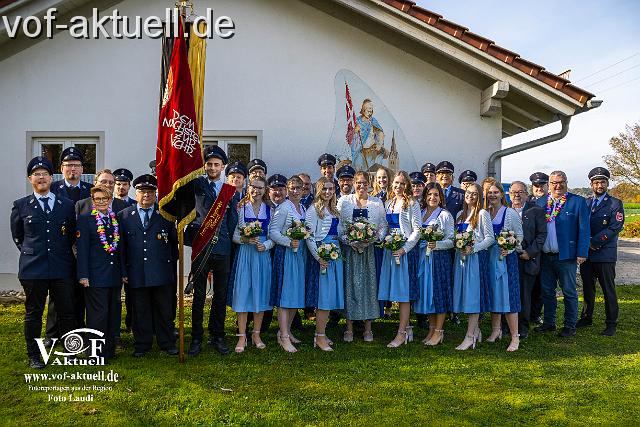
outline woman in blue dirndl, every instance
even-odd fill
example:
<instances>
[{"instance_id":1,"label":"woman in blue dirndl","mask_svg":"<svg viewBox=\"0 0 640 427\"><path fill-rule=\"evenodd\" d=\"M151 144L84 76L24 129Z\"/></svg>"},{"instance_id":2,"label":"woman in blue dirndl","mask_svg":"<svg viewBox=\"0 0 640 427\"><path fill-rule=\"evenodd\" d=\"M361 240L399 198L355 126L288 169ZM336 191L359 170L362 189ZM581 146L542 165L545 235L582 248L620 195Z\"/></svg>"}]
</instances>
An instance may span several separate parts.
<instances>
[{"instance_id":1,"label":"woman in blue dirndl","mask_svg":"<svg viewBox=\"0 0 640 427\"><path fill-rule=\"evenodd\" d=\"M502 338L501 315L505 313L511 336L511 341L507 349L510 353L519 349L518 314L520 310L520 294L518 256L516 251L523 239L522 221L515 210L506 206L506 199L502 185L494 184L489 187L486 193L485 208L491 214L493 231L496 236L497 242L489 248L490 260L490 267L489 271L490 283L490 305L492 333L487 339L488 342L494 342ZM508 251L499 247L500 239L498 235L502 230L515 232L516 248Z\"/></svg>"},{"instance_id":2,"label":"woman in blue dirndl","mask_svg":"<svg viewBox=\"0 0 640 427\"><path fill-rule=\"evenodd\" d=\"M298 350L292 345L301 342L291 334L291 324L297 310L305 307L305 274L307 251L305 243L287 237L286 232L296 220L304 223L306 210L300 202L303 182L298 176L292 176L287 182L287 191L288 199L278 206L269 227L269 238L277 244L286 248L282 262L282 274L277 276L281 279L273 284L279 288L279 300L274 302L278 309L279 330L277 335L279 344L288 352L294 352Z\"/></svg>"},{"instance_id":3,"label":"woman in blue dirndl","mask_svg":"<svg viewBox=\"0 0 640 427\"><path fill-rule=\"evenodd\" d=\"M469 186L465 192L463 208L459 214L456 223L456 236L466 231L473 232L473 246L469 248L457 248L454 261L453 308L454 313L468 313L468 324L467 331L464 341L455 349L466 350L473 347L482 339L478 323L480 313L488 311L489 300L488 257L487 250L495 241L489 213L482 208L482 189L479 185L474 183Z\"/></svg>"},{"instance_id":4,"label":"woman in blue dirndl","mask_svg":"<svg viewBox=\"0 0 640 427\"><path fill-rule=\"evenodd\" d=\"M340 244L338 238L339 234L338 230L339 214L336 206L335 187L334 181L322 176L316 184L313 204L309 208L306 213L305 221L312 233L312 237L306 240L308 250L313 259L307 267L309 270L306 295L307 307L316 307L316 332L314 338L314 347L318 346L322 351L332 351L331 342L326 335L326 327L330 310L343 310L344 304L343 263L340 257ZM335 244L338 258L330 260L321 259L318 253L318 247L323 244Z\"/></svg>"},{"instance_id":5,"label":"woman in blue dirndl","mask_svg":"<svg viewBox=\"0 0 640 427\"><path fill-rule=\"evenodd\" d=\"M394 231L401 234L407 240L403 247L395 251L384 250L378 293L378 299L384 301L398 301L400 310L400 322L396 337L388 345L391 349L407 343L410 338L407 329L409 321L411 301L418 299L419 293L417 277L410 277L409 270L410 251L414 248L419 239L421 218L419 205L413 198L408 174L404 171L400 171L395 177L392 184L393 192L385 204L387 222L390 233Z\"/></svg>"},{"instance_id":6,"label":"woman in blue dirndl","mask_svg":"<svg viewBox=\"0 0 640 427\"><path fill-rule=\"evenodd\" d=\"M418 279L420 286L420 297L414 304L414 311L418 314L429 315L429 331L427 337L422 341L426 345L433 346L442 343L444 336L443 326L447 312L451 311L452 299L452 260L449 250L453 248L454 228L454 221L452 215L446 210L444 194L439 184L432 182L427 184L420 198L420 203L422 210L422 227L435 227L443 232L444 237L442 241L432 242L420 241L420 252Z\"/></svg>"},{"instance_id":7,"label":"woman in blue dirndl","mask_svg":"<svg viewBox=\"0 0 640 427\"><path fill-rule=\"evenodd\" d=\"M393 176L391 171L383 166L380 166L377 170L372 187L371 196L379 198L383 205L384 205L389 195L393 193L391 186ZM374 245L374 252L376 272L376 282L379 282L384 249ZM380 311L386 319L390 318L392 305L391 301L379 301Z\"/></svg>"},{"instance_id":8,"label":"woman in blue dirndl","mask_svg":"<svg viewBox=\"0 0 640 427\"><path fill-rule=\"evenodd\" d=\"M267 238L268 229L271 216L271 208L264 200L267 184L265 178L257 177L250 182L246 196L238 203L238 224L234 233L233 241L240 245L236 258L231 307L237 313L238 321L238 342L235 348L236 353L240 353L245 350L247 343L246 329L248 313L253 313L254 328L251 334L252 341L259 350L266 347L261 339L260 334L264 312L271 309L269 302L272 270L271 263L270 250L275 244ZM263 232L257 237L244 237L242 231L247 224L259 220Z\"/></svg>"}]
</instances>

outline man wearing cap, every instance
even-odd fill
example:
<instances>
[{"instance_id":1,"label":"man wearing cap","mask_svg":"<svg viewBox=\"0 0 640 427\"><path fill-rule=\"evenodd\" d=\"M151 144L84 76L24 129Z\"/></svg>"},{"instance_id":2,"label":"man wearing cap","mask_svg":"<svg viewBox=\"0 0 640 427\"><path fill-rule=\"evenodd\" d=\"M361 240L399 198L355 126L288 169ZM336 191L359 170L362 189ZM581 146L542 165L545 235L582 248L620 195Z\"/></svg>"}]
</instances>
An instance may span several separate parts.
<instances>
[{"instance_id":1,"label":"man wearing cap","mask_svg":"<svg viewBox=\"0 0 640 427\"><path fill-rule=\"evenodd\" d=\"M248 172L244 165L240 162L236 161L237 162L230 163L225 169L225 175L227 179L227 183L235 187L236 189L236 196L242 197L244 188L245 180L247 176Z\"/></svg>"},{"instance_id":2,"label":"man wearing cap","mask_svg":"<svg viewBox=\"0 0 640 427\"><path fill-rule=\"evenodd\" d=\"M470 170L464 170L460 175L458 179L460 186L461 190L465 191L466 193L466 189L477 181L477 175L474 171Z\"/></svg>"},{"instance_id":3,"label":"man wearing cap","mask_svg":"<svg viewBox=\"0 0 640 427\"><path fill-rule=\"evenodd\" d=\"M191 357L200 354L204 331L203 324L206 284L208 273L212 272L213 282L213 294L208 327L210 335L208 342L217 351L221 354L227 354L229 350L225 341L224 323L226 314L226 306L227 286L230 268L230 258L232 237L238 220L237 215L237 200L234 196L229 203L221 221L217 236L217 242L213 246L206 265L202 269L198 263L192 264L192 273L201 272L193 278L194 288L194 294L192 308L192 338L189 350ZM222 172L228 162L227 154L215 144L206 148L204 152L205 168L205 175L201 176L194 180L194 187L196 206L196 218L190 226L192 235L197 231L220 192L224 183L221 177Z\"/></svg>"},{"instance_id":4,"label":"man wearing cap","mask_svg":"<svg viewBox=\"0 0 640 427\"><path fill-rule=\"evenodd\" d=\"M566 174L562 171L553 171L549 177L550 194L537 200L537 204L546 210L545 216L547 224L547 237L542 249L541 272L541 281L544 305L544 320L542 325L536 328L536 332L556 331L556 288L560 285L564 298L564 327L558 335L562 337L569 337L575 335L575 331L578 312L578 297L576 285L576 265L581 265L586 259L589 253L590 236L589 211L586 201L583 197L568 192L568 182Z\"/></svg>"},{"instance_id":5,"label":"man wearing cap","mask_svg":"<svg viewBox=\"0 0 640 427\"><path fill-rule=\"evenodd\" d=\"M116 182L115 176L110 169L104 169L97 172L94 177L94 183L97 185L102 185L110 189L113 194ZM75 207L77 215L85 214L91 212L93 203L91 197L82 199L77 202ZM127 207L127 205L124 201L114 197L112 200L110 207L116 214Z\"/></svg>"},{"instance_id":6,"label":"man wearing cap","mask_svg":"<svg viewBox=\"0 0 640 427\"><path fill-rule=\"evenodd\" d=\"M310 175L306 173L302 172L297 175L301 180L303 184L302 187L302 196L300 202L307 210L313 202L314 197L313 190L313 184Z\"/></svg>"},{"instance_id":7,"label":"man wearing cap","mask_svg":"<svg viewBox=\"0 0 640 427\"><path fill-rule=\"evenodd\" d=\"M539 279L541 251L547 236L547 228L545 218L545 210L528 200L528 193L526 184L520 181L515 181L510 184L509 193L511 201L511 207L518 213L522 220L523 238L518 258L521 310L519 316L519 325L518 330L521 340L527 339L531 321L531 310L534 302L540 311L542 303ZM534 290L537 282L537 290Z\"/></svg>"},{"instance_id":8,"label":"man wearing cap","mask_svg":"<svg viewBox=\"0 0 640 427\"><path fill-rule=\"evenodd\" d=\"M583 284L583 293L584 301L581 316L577 323L577 327L592 326L596 291L595 284L596 278L602 289L604 298L606 319L606 326L601 334L607 336L615 335L619 310L615 285L615 269L617 258L617 247L618 235L624 224L624 211L622 201L608 194L610 172L602 167L595 167L588 175L594 195L586 199L591 212L590 218L591 236L588 259L580 267L580 273Z\"/></svg>"},{"instance_id":9,"label":"man wearing cap","mask_svg":"<svg viewBox=\"0 0 640 427\"><path fill-rule=\"evenodd\" d=\"M437 182L436 171L436 167L437 166L432 163L428 162L422 166L421 171L425 178L425 185L432 182Z\"/></svg>"},{"instance_id":10,"label":"man wearing cap","mask_svg":"<svg viewBox=\"0 0 640 427\"><path fill-rule=\"evenodd\" d=\"M426 184L424 175L420 172L413 172L409 174L411 180L412 194L414 198L419 202L423 192Z\"/></svg>"},{"instance_id":11,"label":"man wearing cap","mask_svg":"<svg viewBox=\"0 0 640 427\"><path fill-rule=\"evenodd\" d=\"M123 281L128 284L133 307L132 327L134 339L134 357L142 357L151 349L154 332L159 347L172 356L178 353L175 344L172 301L175 295L175 284L177 279L176 264L178 257L177 235L175 225L167 220L159 214L156 199L157 181L154 176L147 174L138 177L133 182L137 203L118 213L121 233L121 253Z\"/></svg>"},{"instance_id":12,"label":"man wearing cap","mask_svg":"<svg viewBox=\"0 0 640 427\"><path fill-rule=\"evenodd\" d=\"M320 167L320 171L321 175L329 179L334 181L336 190L336 198L340 198L340 189L338 181L335 178L335 165L337 161L334 155L324 153L319 157L317 162Z\"/></svg>"},{"instance_id":13,"label":"man wearing cap","mask_svg":"<svg viewBox=\"0 0 640 427\"><path fill-rule=\"evenodd\" d=\"M113 174L115 179L114 194L114 199L118 199L123 201L127 207L132 206L137 204L137 201L129 196L129 192L133 178L132 172L124 168L120 168L113 171Z\"/></svg>"},{"instance_id":14,"label":"man wearing cap","mask_svg":"<svg viewBox=\"0 0 640 427\"><path fill-rule=\"evenodd\" d=\"M250 181L257 177L261 177L266 179L267 169L267 165L263 160L259 159L253 159L247 164L246 168L248 172L249 180Z\"/></svg>"},{"instance_id":15,"label":"man wearing cap","mask_svg":"<svg viewBox=\"0 0 640 427\"><path fill-rule=\"evenodd\" d=\"M436 175L438 183L441 185L445 198L445 204L447 209L452 215L455 220L459 211L461 210L464 199L464 191L453 186L453 174L455 170L453 164L448 161L441 161L436 168Z\"/></svg>"},{"instance_id":16,"label":"man wearing cap","mask_svg":"<svg viewBox=\"0 0 640 427\"><path fill-rule=\"evenodd\" d=\"M10 217L10 226L13 240L20 252L18 276L25 293L25 338L30 368L44 368L36 339L40 338L42 326L42 317L47 296L57 304L59 330L62 335L74 329L75 325L73 311L72 296L75 279L75 266L72 248L75 239L76 219L73 202L63 197L58 197L51 192L53 165L47 158L39 156L30 161L27 167L28 179L33 187L33 194L14 201Z\"/></svg>"},{"instance_id":17,"label":"man wearing cap","mask_svg":"<svg viewBox=\"0 0 640 427\"><path fill-rule=\"evenodd\" d=\"M344 165L338 169L337 173L338 179L338 186L335 191L341 195L336 195L337 198L346 195L353 193L354 187L354 177L356 172L354 168L349 165Z\"/></svg>"},{"instance_id":18,"label":"man wearing cap","mask_svg":"<svg viewBox=\"0 0 640 427\"><path fill-rule=\"evenodd\" d=\"M51 191L57 196L65 197L71 200L75 203L82 199L90 197L90 188L94 185L80 180L83 172L83 165L84 159L82 154L76 147L70 147L62 151L60 160L61 162L61 171L63 175L63 180L55 181L51 186Z\"/></svg>"},{"instance_id":19,"label":"man wearing cap","mask_svg":"<svg viewBox=\"0 0 640 427\"><path fill-rule=\"evenodd\" d=\"M270 176L267 181L269 189L269 199L272 204L274 209L283 203L286 199L286 188L287 178L283 175L279 174L275 174Z\"/></svg>"},{"instance_id":20,"label":"man wearing cap","mask_svg":"<svg viewBox=\"0 0 640 427\"><path fill-rule=\"evenodd\" d=\"M530 176L530 180L532 184L532 193L531 200L535 202L539 199L546 196L549 191L549 176L542 172L535 172Z\"/></svg>"}]
</instances>

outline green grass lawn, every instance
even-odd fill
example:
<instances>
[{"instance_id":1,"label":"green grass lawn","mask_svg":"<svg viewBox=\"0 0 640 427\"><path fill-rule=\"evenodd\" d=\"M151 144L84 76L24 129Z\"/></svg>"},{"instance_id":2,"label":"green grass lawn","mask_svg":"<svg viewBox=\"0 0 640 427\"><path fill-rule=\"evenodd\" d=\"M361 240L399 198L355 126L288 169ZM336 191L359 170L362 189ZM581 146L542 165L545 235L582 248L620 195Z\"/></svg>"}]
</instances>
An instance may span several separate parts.
<instances>
[{"instance_id":1,"label":"green grass lawn","mask_svg":"<svg viewBox=\"0 0 640 427\"><path fill-rule=\"evenodd\" d=\"M131 336L125 333L123 338L128 347L109 366L73 368L51 367L38 371L43 373L113 371L119 374L119 382L112 384L96 381L39 381L30 384L53 386L112 385L112 391L93 392L94 402L73 403L48 401L48 392L29 390L23 374L33 372L27 368L22 330L23 306L0 307L1 393L0 419L3 425L209 425L213 424L356 425L407 425L450 424L470 425L539 424L581 424L638 425L640 418L640 285L619 287L620 323L617 336L613 338L599 336L604 320L602 300L597 301L595 326L577 331L577 336L569 339L533 333L516 354L506 354L507 339L496 344L482 343L473 351L459 352L453 349L464 337L465 327L445 324L445 345L426 349L420 342L425 333L417 329L416 341L398 349L387 349L386 344L395 335L396 321L374 322L375 343L364 343L357 329L354 344L345 344L340 341L342 327L328 332L336 343L334 353L325 353L312 347L312 324L308 322L298 354L288 355L275 343L275 325L264 337L268 347L264 352L251 347L245 354L220 356L208 347L196 358L188 358L183 366L176 359L155 350L141 360L131 357ZM232 334L235 317L230 314L226 329ZM486 318L482 327L487 336L490 329ZM233 347L235 341L229 336L228 343Z\"/></svg>"}]
</instances>

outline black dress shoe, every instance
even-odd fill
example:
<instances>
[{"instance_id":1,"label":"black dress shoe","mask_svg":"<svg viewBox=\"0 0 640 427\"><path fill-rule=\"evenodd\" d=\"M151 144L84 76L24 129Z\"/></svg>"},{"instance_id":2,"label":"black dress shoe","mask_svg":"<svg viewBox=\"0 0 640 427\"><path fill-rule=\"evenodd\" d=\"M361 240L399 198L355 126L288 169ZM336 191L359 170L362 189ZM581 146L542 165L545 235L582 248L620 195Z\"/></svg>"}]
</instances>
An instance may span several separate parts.
<instances>
[{"instance_id":1,"label":"black dress shoe","mask_svg":"<svg viewBox=\"0 0 640 427\"><path fill-rule=\"evenodd\" d=\"M179 352L177 348L173 347L174 348L171 348L164 350L166 354L173 356L178 355Z\"/></svg>"},{"instance_id":2,"label":"black dress shoe","mask_svg":"<svg viewBox=\"0 0 640 427\"><path fill-rule=\"evenodd\" d=\"M601 335L606 336L614 336L616 332L616 326L607 326L601 333Z\"/></svg>"},{"instance_id":3,"label":"black dress shoe","mask_svg":"<svg viewBox=\"0 0 640 427\"><path fill-rule=\"evenodd\" d=\"M39 357L35 356L36 357L29 357L29 367L33 369L41 369L45 368L45 364L41 361Z\"/></svg>"},{"instance_id":4,"label":"black dress shoe","mask_svg":"<svg viewBox=\"0 0 640 427\"><path fill-rule=\"evenodd\" d=\"M146 355L146 351L136 351L133 353L133 357L137 358L141 358L145 356Z\"/></svg>"},{"instance_id":5,"label":"black dress shoe","mask_svg":"<svg viewBox=\"0 0 640 427\"><path fill-rule=\"evenodd\" d=\"M201 340L197 339L193 339L190 344L189 350L188 352L189 356L197 356L201 351L201 344L202 346Z\"/></svg>"},{"instance_id":6,"label":"black dress shoe","mask_svg":"<svg viewBox=\"0 0 640 427\"><path fill-rule=\"evenodd\" d=\"M556 331L556 326L554 325L548 325L543 323L543 324L539 326L534 329L537 332L551 332Z\"/></svg>"},{"instance_id":7,"label":"black dress shoe","mask_svg":"<svg viewBox=\"0 0 640 427\"><path fill-rule=\"evenodd\" d=\"M541 325L543 324L543 318L540 316L535 316L537 317L533 317L530 322L532 323L530 324Z\"/></svg>"},{"instance_id":8,"label":"black dress shoe","mask_svg":"<svg viewBox=\"0 0 640 427\"><path fill-rule=\"evenodd\" d=\"M587 317L583 317L579 319L576 324L576 328L580 328L590 326L592 326L592 319Z\"/></svg>"},{"instance_id":9,"label":"black dress shoe","mask_svg":"<svg viewBox=\"0 0 640 427\"><path fill-rule=\"evenodd\" d=\"M223 337L214 337L209 340L210 345L219 353L222 355L227 355L230 351Z\"/></svg>"},{"instance_id":10,"label":"black dress shoe","mask_svg":"<svg viewBox=\"0 0 640 427\"><path fill-rule=\"evenodd\" d=\"M568 337L575 336L576 334L576 330L575 328L571 328L563 327L561 331L558 334L559 337Z\"/></svg>"}]
</instances>

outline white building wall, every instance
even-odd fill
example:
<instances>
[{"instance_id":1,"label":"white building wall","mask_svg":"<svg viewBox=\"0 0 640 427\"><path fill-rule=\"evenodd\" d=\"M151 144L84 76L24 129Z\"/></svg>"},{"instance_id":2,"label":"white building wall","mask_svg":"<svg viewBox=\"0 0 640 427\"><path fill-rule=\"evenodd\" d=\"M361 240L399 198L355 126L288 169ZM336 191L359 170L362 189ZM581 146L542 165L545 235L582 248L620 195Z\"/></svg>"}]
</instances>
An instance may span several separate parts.
<instances>
[{"instance_id":1,"label":"white building wall","mask_svg":"<svg viewBox=\"0 0 640 427\"><path fill-rule=\"evenodd\" d=\"M479 116L480 90L366 33L296 0L195 1L198 14L203 14L208 5L216 14L232 16L236 24L236 36L229 40L215 39L209 41L207 52L204 119L204 130L263 130L262 158L269 164L269 173L281 172L287 175L304 169L317 176L316 159L325 149L330 137L335 115L334 75L342 68L350 69L364 80L384 102L403 130L417 162L451 160L458 170L472 169L483 175L488 154L500 148L500 118L485 119ZM0 227L0 273L16 273L18 253L11 241L8 219L11 201L25 195L25 162L32 154L27 152L26 131L105 131L105 167L128 167L135 175L147 172L149 160L155 157L160 54L160 40L76 40L63 33L0 62L1 129L3 152L0 163L5 179L0 181L0 194L5 204L5 218ZM118 4L121 15L164 16L164 10L171 2L130 0Z\"/></svg>"}]
</instances>

